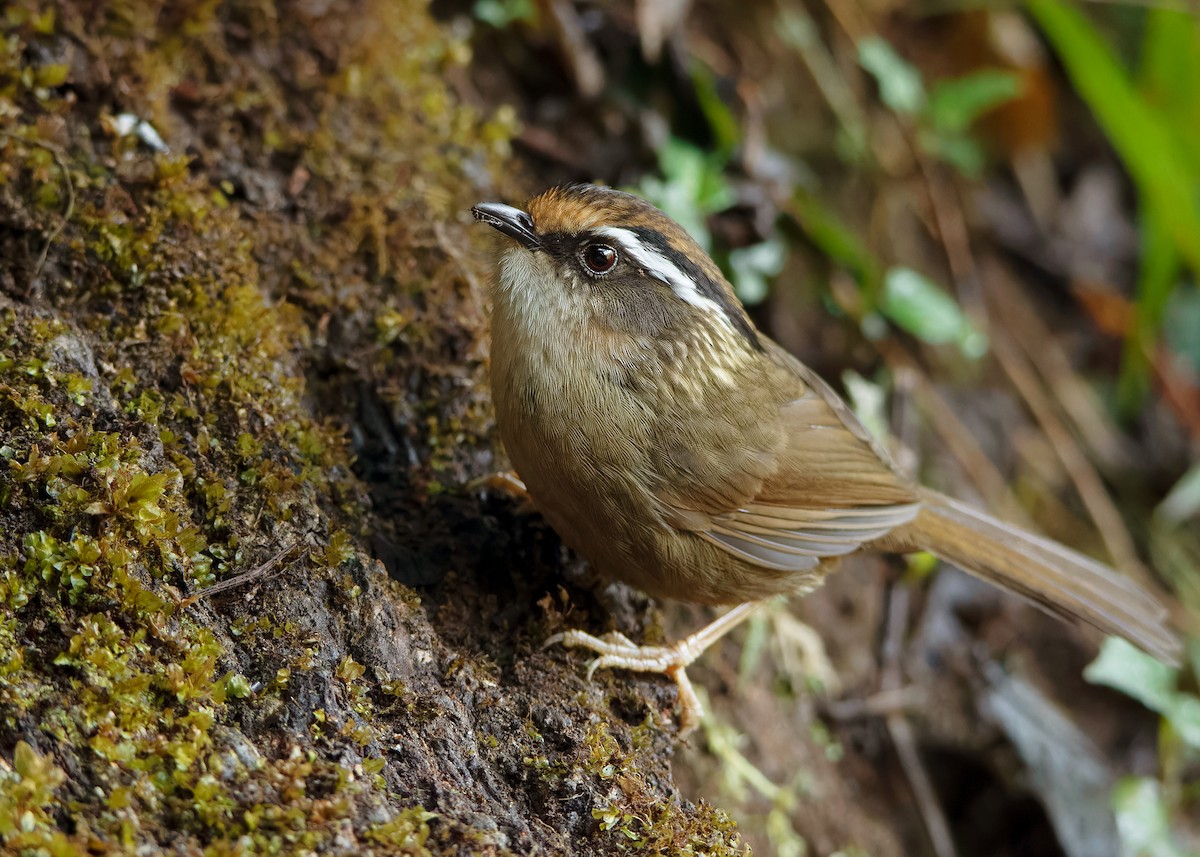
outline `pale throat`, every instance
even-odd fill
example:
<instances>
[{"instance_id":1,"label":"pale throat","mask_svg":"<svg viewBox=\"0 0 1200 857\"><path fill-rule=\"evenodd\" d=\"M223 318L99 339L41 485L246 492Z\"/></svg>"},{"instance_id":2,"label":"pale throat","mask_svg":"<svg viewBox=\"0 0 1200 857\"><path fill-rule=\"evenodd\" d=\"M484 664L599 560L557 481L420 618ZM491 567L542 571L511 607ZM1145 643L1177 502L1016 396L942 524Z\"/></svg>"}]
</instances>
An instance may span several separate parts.
<instances>
[{"instance_id":1,"label":"pale throat","mask_svg":"<svg viewBox=\"0 0 1200 857\"><path fill-rule=\"evenodd\" d=\"M502 259L499 287L494 300L495 312L503 318L493 325L493 337L498 326L506 331L511 341L500 346L508 350L511 370L526 375L528 381L546 388L548 393L559 384L578 385L595 376L597 367L630 370L651 375L661 374L664 357L663 343L651 334L635 334L613 328L606 316L606 310L589 283L565 281L554 262L543 253L533 253L515 248L507 251Z\"/></svg>"},{"instance_id":2,"label":"pale throat","mask_svg":"<svg viewBox=\"0 0 1200 857\"><path fill-rule=\"evenodd\" d=\"M553 261L543 252L532 252L523 248L514 247L505 251L501 257L499 282L494 299L497 310L509 316L508 320L521 336L558 337L575 335L587 318L586 298L579 289L574 289L562 281Z\"/></svg>"}]
</instances>

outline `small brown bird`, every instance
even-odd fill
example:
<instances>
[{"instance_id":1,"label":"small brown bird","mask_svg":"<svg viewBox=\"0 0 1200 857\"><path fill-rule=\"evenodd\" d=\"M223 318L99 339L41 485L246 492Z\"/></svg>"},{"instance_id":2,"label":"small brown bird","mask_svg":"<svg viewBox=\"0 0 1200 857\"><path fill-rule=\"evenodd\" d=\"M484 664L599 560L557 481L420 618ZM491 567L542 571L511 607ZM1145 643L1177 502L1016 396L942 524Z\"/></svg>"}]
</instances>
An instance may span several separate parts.
<instances>
[{"instance_id":1,"label":"small brown bird","mask_svg":"<svg viewBox=\"0 0 1200 857\"><path fill-rule=\"evenodd\" d=\"M637 196L587 184L550 189L529 201L528 212L493 202L475 206L473 215L515 241L500 254L492 326L492 387L502 439L537 508L565 541L604 574L659 596L693 602L740 605L674 646L641 647L616 634L601 639L573 630L552 639L599 653L591 666L666 672L680 684L683 728L692 726L701 711L684 670L701 652L773 595L815 590L840 557L862 550L931 553L1065 617L1080 619L1168 659L1180 649L1158 601L1112 569L1052 541L1025 532L910 481L825 381L755 328L717 266L676 222Z\"/></svg>"}]
</instances>

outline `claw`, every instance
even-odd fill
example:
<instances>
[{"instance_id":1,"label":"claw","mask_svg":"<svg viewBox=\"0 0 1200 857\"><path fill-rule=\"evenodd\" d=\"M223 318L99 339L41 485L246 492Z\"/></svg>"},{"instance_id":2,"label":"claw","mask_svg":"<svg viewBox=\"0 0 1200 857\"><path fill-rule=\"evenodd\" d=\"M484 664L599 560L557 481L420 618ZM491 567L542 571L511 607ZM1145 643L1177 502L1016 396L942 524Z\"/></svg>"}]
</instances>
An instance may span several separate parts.
<instances>
[{"instance_id":1,"label":"claw","mask_svg":"<svg viewBox=\"0 0 1200 857\"><path fill-rule=\"evenodd\" d=\"M675 680L678 689L680 704L680 720L679 737L685 738L699 726L704 716L704 708L690 681L684 668L670 670L668 674Z\"/></svg>"},{"instance_id":2,"label":"claw","mask_svg":"<svg viewBox=\"0 0 1200 857\"><path fill-rule=\"evenodd\" d=\"M765 600L739 605L699 631L670 646L639 646L618 632L611 632L600 638L575 629L555 634L547 639L542 648L559 643L568 648L586 648L598 655L588 666L587 678L590 682L597 669L621 668L634 671L663 673L673 679L678 687L680 707L680 738L684 737L698 726L703 715L703 708L686 672L686 667L692 663L713 643L763 605Z\"/></svg>"},{"instance_id":3,"label":"claw","mask_svg":"<svg viewBox=\"0 0 1200 857\"><path fill-rule=\"evenodd\" d=\"M599 655L589 663L586 676L589 683L598 669L622 668L642 672L660 673L671 678L677 685L681 709L679 737L684 737L696 728L703 716L703 708L686 673L686 667L699 655L686 639L670 647L654 646L639 646L618 632L611 632L600 638L581 631L572 630L553 635L547 639L543 647L559 643L568 648L585 648Z\"/></svg>"}]
</instances>

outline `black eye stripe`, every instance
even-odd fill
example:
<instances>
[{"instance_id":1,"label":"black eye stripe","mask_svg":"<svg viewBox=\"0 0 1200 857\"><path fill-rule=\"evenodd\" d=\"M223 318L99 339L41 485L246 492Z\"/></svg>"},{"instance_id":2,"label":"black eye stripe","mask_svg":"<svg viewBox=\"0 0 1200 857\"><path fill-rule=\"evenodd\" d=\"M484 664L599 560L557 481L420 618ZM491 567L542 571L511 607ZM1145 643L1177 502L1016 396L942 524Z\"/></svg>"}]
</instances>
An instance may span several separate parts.
<instances>
[{"instance_id":1,"label":"black eye stripe","mask_svg":"<svg viewBox=\"0 0 1200 857\"><path fill-rule=\"evenodd\" d=\"M547 233L540 236L540 241L545 252L559 261L568 261L575 257L581 246L581 235L561 232ZM585 241L592 236L584 236Z\"/></svg>"}]
</instances>

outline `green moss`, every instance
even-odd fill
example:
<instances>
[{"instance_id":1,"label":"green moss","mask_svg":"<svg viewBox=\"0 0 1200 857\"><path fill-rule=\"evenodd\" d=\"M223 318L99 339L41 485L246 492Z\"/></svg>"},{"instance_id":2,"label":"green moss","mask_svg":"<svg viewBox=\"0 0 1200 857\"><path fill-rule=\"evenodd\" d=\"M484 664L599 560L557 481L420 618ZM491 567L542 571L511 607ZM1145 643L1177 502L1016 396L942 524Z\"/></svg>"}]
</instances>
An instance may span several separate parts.
<instances>
[{"instance_id":1,"label":"green moss","mask_svg":"<svg viewBox=\"0 0 1200 857\"><path fill-rule=\"evenodd\" d=\"M639 812L630 812L617 805L594 808L592 814L600 829L610 835L612 852L619 853L690 855L742 855L750 852L740 844L735 824L724 812L702 803L695 812L686 815L670 805L661 803L656 806L645 807Z\"/></svg>"},{"instance_id":2,"label":"green moss","mask_svg":"<svg viewBox=\"0 0 1200 857\"><path fill-rule=\"evenodd\" d=\"M590 719L577 747L567 752L553 752L539 730L526 721L520 740L524 768L554 799L573 800L586 793L596 800L590 811L595 824L592 845L601 853L695 854L700 855L744 855L749 850L742 844L734 822L725 813L706 804L695 806L664 798L656 758L649 743L664 740L661 731L648 722L629 733L614 733L608 720ZM485 734L479 736L479 746L488 754L506 743Z\"/></svg>"},{"instance_id":3,"label":"green moss","mask_svg":"<svg viewBox=\"0 0 1200 857\"><path fill-rule=\"evenodd\" d=\"M422 857L433 853L425 846L430 834L428 821L437 817L418 806L398 813L391 819L368 830L365 835L369 841L388 848L389 853Z\"/></svg>"},{"instance_id":4,"label":"green moss","mask_svg":"<svg viewBox=\"0 0 1200 857\"><path fill-rule=\"evenodd\" d=\"M620 799L599 803L590 811L597 824L598 832L608 843L606 849L621 853L731 855L748 853L746 847L741 844L735 823L727 814L704 803L686 809L675 802L663 801L645 769L651 727L648 722L631 734L634 746L624 749L603 720L590 724L583 745L583 770L589 775L613 784Z\"/></svg>"},{"instance_id":5,"label":"green moss","mask_svg":"<svg viewBox=\"0 0 1200 857\"><path fill-rule=\"evenodd\" d=\"M56 794L67 775L48 757L39 753L26 741L16 743L11 767L0 767L0 837L12 849L37 849L53 855L74 853L70 841L54 825L52 808L57 800Z\"/></svg>"}]
</instances>

